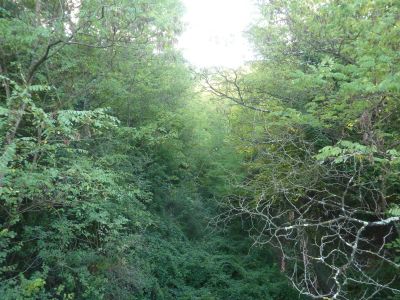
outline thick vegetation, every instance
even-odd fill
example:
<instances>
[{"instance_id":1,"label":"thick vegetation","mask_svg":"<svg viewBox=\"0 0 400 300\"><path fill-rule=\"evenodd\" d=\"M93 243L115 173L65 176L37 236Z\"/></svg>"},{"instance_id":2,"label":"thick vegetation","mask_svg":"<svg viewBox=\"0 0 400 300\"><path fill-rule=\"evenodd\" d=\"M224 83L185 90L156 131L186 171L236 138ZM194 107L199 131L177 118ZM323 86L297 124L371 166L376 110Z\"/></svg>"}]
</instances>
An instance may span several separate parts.
<instances>
[{"instance_id":1,"label":"thick vegetation","mask_svg":"<svg viewBox=\"0 0 400 300\"><path fill-rule=\"evenodd\" d=\"M1 203L0 218L0 299L289 299L295 295L275 265L274 253L264 249L249 250L248 236L230 228L205 230L216 211L216 201L229 191L224 175L228 172L239 172L239 156L225 141L229 130L223 108L213 104L194 90L196 81L173 46L181 27L179 20L182 6L176 0L146 1L85 1L75 1L3 1L0 9L1 123L1 138L2 148L0 164Z\"/></svg>"},{"instance_id":2,"label":"thick vegetation","mask_svg":"<svg viewBox=\"0 0 400 300\"><path fill-rule=\"evenodd\" d=\"M183 8L178 0L84 0L1 0L0 12L0 299L303 299L399 299L400 143L400 2L393 0L301 0L259 1L260 19L248 33L260 58L237 70L210 70L194 75L174 46L182 28L180 19Z\"/></svg>"},{"instance_id":3,"label":"thick vegetation","mask_svg":"<svg viewBox=\"0 0 400 300\"><path fill-rule=\"evenodd\" d=\"M226 221L239 216L251 221L249 229L256 244L272 244L280 251L282 268L298 291L314 298L343 299L390 299L399 295L399 248L400 150L399 146L400 102L400 2L388 0L374 1L361 0L347 1L261 1L261 21L251 30L250 35L261 58L242 71L218 71L211 74L204 74L208 90L217 97L233 102L243 108L231 116L237 146L245 155L246 178L239 183L226 204L226 211L220 220Z\"/></svg>"}]
</instances>

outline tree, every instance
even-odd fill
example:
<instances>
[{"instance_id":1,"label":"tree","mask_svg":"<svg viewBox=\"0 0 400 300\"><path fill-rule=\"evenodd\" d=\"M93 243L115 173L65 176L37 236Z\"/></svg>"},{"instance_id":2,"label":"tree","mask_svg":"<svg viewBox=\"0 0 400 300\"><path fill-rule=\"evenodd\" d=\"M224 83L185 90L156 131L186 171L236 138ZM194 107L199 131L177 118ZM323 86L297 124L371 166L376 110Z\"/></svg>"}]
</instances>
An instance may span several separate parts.
<instances>
[{"instance_id":1,"label":"tree","mask_svg":"<svg viewBox=\"0 0 400 300\"><path fill-rule=\"evenodd\" d=\"M245 162L248 175L226 202L226 211L216 221L224 221L239 216L248 221L248 228L256 244L273 244L281 257L281 266L299 292L315 298L350 299L373 299L400 293L397 270L399 266L394 249L398 235L399 215L395 213L398 206L398 119L399 86L396 82L399 72L394 63L398 58L397 25L398 4L393 1L261 1L262 20L251 31L251 36L262 58L241 72L221 72L206 80L206 87L219 98L230 100L244 108L233 116L238 149L247 155Z\"/></svg>"}]
</instances>

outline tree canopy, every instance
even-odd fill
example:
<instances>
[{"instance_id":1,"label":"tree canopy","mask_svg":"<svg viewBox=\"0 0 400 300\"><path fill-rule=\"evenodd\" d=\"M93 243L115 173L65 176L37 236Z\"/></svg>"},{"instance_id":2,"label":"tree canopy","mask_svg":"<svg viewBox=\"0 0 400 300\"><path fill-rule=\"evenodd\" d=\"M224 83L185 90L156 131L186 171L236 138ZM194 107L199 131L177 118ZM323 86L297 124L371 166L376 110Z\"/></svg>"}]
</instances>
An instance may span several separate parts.
<instances>
[{"instance_id":1,"label":"tree canopy","mask_svg":"<svg viewBox=\"0 0 400 300\"><path fill-rule=\"evenodd\" d=\"M184 26L181 21L184 8L180 0L84 0L1 0L0 8L0 299L296 299L400 299L400 141L400 2L392 0L258 0L259 16L247 33L257 54L254 60L237 69L194 70L175 46Z\"/></svg>"}]
</instances>

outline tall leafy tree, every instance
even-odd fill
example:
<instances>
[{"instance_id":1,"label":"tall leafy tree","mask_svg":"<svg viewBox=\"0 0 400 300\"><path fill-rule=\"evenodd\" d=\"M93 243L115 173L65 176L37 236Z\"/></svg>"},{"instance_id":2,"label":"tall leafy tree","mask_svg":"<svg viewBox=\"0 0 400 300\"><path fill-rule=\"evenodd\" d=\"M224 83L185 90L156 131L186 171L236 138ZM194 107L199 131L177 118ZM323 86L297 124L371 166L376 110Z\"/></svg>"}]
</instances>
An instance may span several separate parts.
<instances>
[{"instance_id":1,"label":"tall leafy tree","mask_svg":"<svg viewBox=\"0 0 400 300\"><path fill-rule=\"evenodd\" d=\"M250 35L262 58L241 71L220 71L206 76L206 88L217 97L231 101L242 109L233 114L238 150L246 154L247 177L228 201L226 217L242 216L250 221L249 229L256 243L275 245L281 258L281 267L287 274L298 291L315 298L358 299L384 298L399 294L397 245L399 217L398 213L399 175L398 138L399 71L398 14L400 8L397 1L260 1L261 20L252 28Z\"/></svg>"}]
</instances>

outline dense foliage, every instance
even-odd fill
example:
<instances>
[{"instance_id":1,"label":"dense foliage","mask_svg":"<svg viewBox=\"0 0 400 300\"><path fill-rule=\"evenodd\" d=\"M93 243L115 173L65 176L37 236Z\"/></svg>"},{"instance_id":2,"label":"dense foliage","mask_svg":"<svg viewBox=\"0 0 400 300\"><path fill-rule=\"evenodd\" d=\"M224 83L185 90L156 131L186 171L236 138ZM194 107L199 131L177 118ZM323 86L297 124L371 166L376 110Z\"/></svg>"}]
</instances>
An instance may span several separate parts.
<instances>
[{"instance_id":1,"label":"dense foliage","mask_svg":"<svg viewBox=\"0 0 400 300\"><path fill-rule=\"evenodd\" d=\"M272 244L280 251L282 268L298 291L315 298L344 299L398 299L400 291L399 268L400 145L399 140L400 60L400 2L391 0L369 1L272 0L260 2L261 18L249 32L260 59L240 71L218 70L203 74L207 89L218 98L227 100L240 107L231 117L238 150L245 155L246 176L236 187L226 202L226 213L219 218L221 222L240 216L250 222L249 229L256 245Z\"/></svg>"},{"instance_id":2,"label":"dense foliage","mask_svg":"<svg viewBox=\"0 0 400 300\"><path fill-rule=\"evenodd\" d=\"M303 299L399 299L400 222L400 2L393 0L259 0L260 18L248 32L259 57L238 70L208 70L195 75L174 46L183 27L180 20L183 9L179 0L84 0L0 0L0 299Z\"/></svg>"},{"instance_id":3,"label":"dense foliage","mask_svg":"<svg viewBox=\"0 0 400 300\"><path fill-rule=\"evenodd\" d=\"M225 140L229 130L223 106L216 105L195 90L196 79L173 46L181 29L180 16L182 8L176 0L140 1L6 1L0 1L0 129L1 133L0 178L0 299L290 299L296 296L276 266L274 254L267 249L255 248L249 251L251 244L246 235L231 227L206 229L217 210L217 202L230 188L224 177L228 172L239 172L239 156Z\"/></svg>"}]
</instances>

